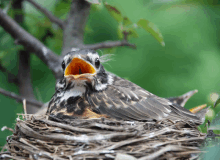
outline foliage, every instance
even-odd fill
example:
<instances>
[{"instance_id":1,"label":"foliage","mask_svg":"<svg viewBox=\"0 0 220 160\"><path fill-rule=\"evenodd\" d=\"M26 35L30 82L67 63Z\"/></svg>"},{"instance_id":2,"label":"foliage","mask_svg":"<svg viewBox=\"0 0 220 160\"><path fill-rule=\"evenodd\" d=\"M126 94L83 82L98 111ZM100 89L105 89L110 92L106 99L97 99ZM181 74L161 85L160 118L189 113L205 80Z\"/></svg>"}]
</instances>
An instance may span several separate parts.
<instances>
[{"instance_id":1,"label":"foliage","mask_svg":"<svg viewBox=\"0 0 220 160\"><path fill-rule=\"evenodd\" d=\"M211 100L215 103L211 102L213 105L213 107L209 112L206 117L206 121L205 124L202 125L198 128L202 131L208 134L208 137L205 141L203 150L206 151L201 157L206 160L211 159L215 159L215 158L220 156L219 152L220 138L220 108L214 108L220 103L219 100L219 95L215 93L212 93L210 97ZM215 113L211 115L210 115L211 113ZM216 102L215 100L216 98ZM208 130L208 133L207 132Z\"/></svg>"},{"instance_id":2,"label":"foliage","mask_svg":"<svg viewBox=\"0 0 220 160\"><path fill-rule=\"evenodd\" d=\"M156 28L156 27L153 23L148 21L149 20L141 19L137 22L137 25L141 27L147 31L154 36L156 40L157 40L162 44L160 45L165 46L165 44L163 40L162 34L160 32L158 28Z\"/></svg>"},{"instance_id":3,"label":"foliage","mask_svg":"<svg viewBox=\"0 0 220 160\"><path fill-rule=\"evenodd\" d=\"M104 5L107 9L113 18L119 23L118 30L118 35L120 39L124 38L124 36L123 36L125 32L129 34L127 35L134 38L138 38L139 36L136 30L137 26L141 27L142 28L146 31L150 33L155 39L160 42L162 46L165 46L165 41L164 43L162 35L159 30L153 23L148 21L149 20L144 19L140 19L137 23L137 24L131 22L131 21L127 16L123 16L119 10L117 8L110 5L106 3Z\"/></svg>"}]
</instances>

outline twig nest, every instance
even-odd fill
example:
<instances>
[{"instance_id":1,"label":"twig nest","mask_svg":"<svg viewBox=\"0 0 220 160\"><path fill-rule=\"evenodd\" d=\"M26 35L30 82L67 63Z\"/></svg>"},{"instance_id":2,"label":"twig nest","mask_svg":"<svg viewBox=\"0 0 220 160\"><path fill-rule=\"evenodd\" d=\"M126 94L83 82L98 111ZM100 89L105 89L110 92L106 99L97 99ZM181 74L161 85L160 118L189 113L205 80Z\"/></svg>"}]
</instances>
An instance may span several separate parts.
<instances>
[{"instance_id":1,"label":"twig nest","mask_svg":"<svg viewBox=\"0 0 220 160\"><path fill-rule=\"evenodd\" d=\"M82 119L62 120L51 117L35 115L26 115L23 120L17 119L15 130L12 136L7 139L7 152L1 153L0 158L17 159L86 159L107 159L128 160L163 159L174 159L196 158L201 151L199 148L201 144L205 139L206 135L199 132L196 126L183 122L173 123L169 121L156 122L152 121L141 122L137 121L125 121L110 119Z\"/></svg>"}]
</instances>

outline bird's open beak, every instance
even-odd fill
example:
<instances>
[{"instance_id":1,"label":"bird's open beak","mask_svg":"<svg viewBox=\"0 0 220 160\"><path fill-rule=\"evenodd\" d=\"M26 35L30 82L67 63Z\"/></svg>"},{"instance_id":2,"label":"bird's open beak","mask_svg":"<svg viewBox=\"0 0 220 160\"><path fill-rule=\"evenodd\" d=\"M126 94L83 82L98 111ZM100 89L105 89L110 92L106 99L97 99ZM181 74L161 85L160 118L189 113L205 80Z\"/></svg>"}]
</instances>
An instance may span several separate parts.
<instances>
[{"instance_id":1,"label":"bird's open beak","mask_svg":"<svg viewBox=\"0 0 220 160\"><path fill-rule=\"evenodd\" d=\"M66 68L64 74L64 76L74 76L72 77L77 78L81 76L82 75L88 74L92 75L96 73L96 71L94 67L90 64L83 60L79 58L73 58L69 65Z\"/></svg>"}]
</instances>

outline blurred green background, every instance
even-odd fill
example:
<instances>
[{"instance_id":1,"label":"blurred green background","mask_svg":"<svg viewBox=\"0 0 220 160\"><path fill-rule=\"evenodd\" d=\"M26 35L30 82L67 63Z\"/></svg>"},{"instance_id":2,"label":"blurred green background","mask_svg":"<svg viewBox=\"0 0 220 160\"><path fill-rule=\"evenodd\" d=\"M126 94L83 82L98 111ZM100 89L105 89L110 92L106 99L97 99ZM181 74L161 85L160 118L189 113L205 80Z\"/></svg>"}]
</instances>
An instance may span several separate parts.
<instances>
[{"instance_id":1,"label":"blurred green background","mask_svg":"<svg viewBox=\"0 0 220 160\"><path fill-rule=\"evenodd\" d=\"M148 33L142 29L137 29L138 38L131 38L130 42L137 44L137 50L126 47L121 47L98 51L102 54L109 53L114 54L113 60L104 65L107 70L112 72L137 84L149 91L159 96L164 97L178 96L190 90L198 89L198 93L190 99L185 108L191 108L206 103L213 104L213 100L210 99L210 94L220 92L220 32L219 28L220 24L220 1L214 0L185 1L169 0L108 0L109 4L115 6L135 24L141 18L147 19L158 27L164 38L165 44L164 48ZM39 39L52 50L56 53L60 55L62 44L62 30L52 23L42 14L35 9L27 2L25 2L25 28L33 35ZM118 23L108 12L102 5L92 5L87 25L85 29L85 35L84 39L87 44L99 42L107 40L119 40ZM49 101L55 90L55 79L49 69L34 55L32 55L31 67L32 81L36 98L41 101L45 102ZM16 46L13 39L0 26L0 58L2 65L15 74L18 72L17 51L22 46ZM13 127L18 113L22 113L22 105L13 100L0 94L0 103L1 107L0 118L0 128L4 126ZM36 1L62 19L65 19L69 9L69 1L59 0L60 1L50 0L40 0ZM16 85L9 83L5 74L0 71L0 87L13 92L18 93L18 89ZM12 134L8 131L0 132L0 146L4 145L6 136ZM49 32L54 36L44 39L45 36ZM9 9L8 15L12 14Z\"/></svg>"}]
</instances>

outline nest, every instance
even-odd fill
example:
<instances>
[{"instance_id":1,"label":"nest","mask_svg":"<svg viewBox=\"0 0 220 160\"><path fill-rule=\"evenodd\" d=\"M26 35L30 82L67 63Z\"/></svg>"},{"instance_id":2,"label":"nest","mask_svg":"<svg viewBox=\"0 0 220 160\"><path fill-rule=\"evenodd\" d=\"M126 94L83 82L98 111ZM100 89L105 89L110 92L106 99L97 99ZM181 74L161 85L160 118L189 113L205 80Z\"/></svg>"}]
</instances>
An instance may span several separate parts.
<instances>
[{"instance_id":1,"label":"nest","mask_svg":"<svg viewBox=\"0 0 220 160\"><path fill-rule=\"evenodd\" d=\"M198 157L201 152L200 147L207 135L199 132L196 126L183 122L173 123L170 121L160 121L162 122L150 121L143 122L135 121L126 121L110 119L81 119L63 120L45 116L33 115L25 115L22 120L18 118L13 134L7 138L7 143L6 147L7 151L0 153L0 158L13 159L77 159L113 159L120 160L125 159L129 160L166 159L184 159L189 158L194 159Z\"/></svg>"}]
</instances>

